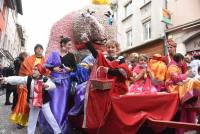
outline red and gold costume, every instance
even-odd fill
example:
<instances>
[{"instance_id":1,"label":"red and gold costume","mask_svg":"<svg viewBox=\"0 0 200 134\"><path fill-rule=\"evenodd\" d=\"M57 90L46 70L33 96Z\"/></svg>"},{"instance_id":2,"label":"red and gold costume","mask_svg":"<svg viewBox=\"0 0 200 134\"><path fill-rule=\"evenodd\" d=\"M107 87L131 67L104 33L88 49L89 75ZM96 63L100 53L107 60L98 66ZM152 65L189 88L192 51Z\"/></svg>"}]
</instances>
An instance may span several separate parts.
<instances>
[{"instance_id":1,"label":"red and gold costume","mask_svg":"<svg viewBox=\"0 0 200 134\"><path fill-rule=\"evenodd\" d=\"M26 85L19 85L17 90L18 94L18 101L10 117L10 120L15 123L24 126L26 126L28 122L29 107L27 101L27 90ZM32 72L34 65L40 64L38 63L44 64L44 57L38 58L34 55L32 55L25 59L23 63L21 65L19 73L19 76L31 76L32 74Z\"/></svg>"}]
</instances>

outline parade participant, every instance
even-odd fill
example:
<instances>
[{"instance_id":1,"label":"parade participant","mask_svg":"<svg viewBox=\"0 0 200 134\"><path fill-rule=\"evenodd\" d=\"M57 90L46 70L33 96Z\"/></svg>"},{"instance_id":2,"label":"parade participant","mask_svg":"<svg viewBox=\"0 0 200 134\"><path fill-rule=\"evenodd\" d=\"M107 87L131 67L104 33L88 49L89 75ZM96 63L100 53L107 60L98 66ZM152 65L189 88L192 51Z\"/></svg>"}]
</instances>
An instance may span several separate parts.
<instances>
[{"instance_id":1,"label":"parade participant","mask_svg":"<svg viewBox=\"0 0 200 134\"><path fill-rule=\"evenodd\" d=\"M93 66L86 92L85 98L84 117L83 126L84 128L86 124L90 124L95 128L99 128L103 126L105 122L107 116L108 116L111 109L112 102L111 98L114 97L120 97L121 95L125 95L128 91L128 87L126 84L126 80L131 76L131 72L128 67L129 66L125 63L125 59L121 56L118 56L119 50L119 46L118 42L113 40L109 40L105 43L106 49L108 55L106 59L102 52L98 51L93 47L92 42L90 42L88 37L85 33L83 36L82 34L82 40L86 43L86 47L90 50L93 56L96 60L96 64ZM100 82L102 79L101 85L104 85L104 82L109 81L110 86L106 86L107 90L103 91L98 91L100 90L104 90L104 87L99 86L101 87L96 86L96 88L94 88L95 84L91 82L93 81L94 82L100 78Z\"/></svg>"},{"instance_id":2,"label":"parade participant","mask_svg":"<svg viewBox=\"0 0 200 134\"><path fill-rule=\"evenodd\" d=\"M15 60L14 61L15 74L18 75L19 75L20 67L22 63L25 59L26 57L27 59L28 54L25 52L21 52L18 57L17 56Z\"/></svg>"},{"instance_id":3,"label":"parade participant","mask_svg":"<svg viewBox=\"0 0 200 134\"><path fill-rule=\"evenodd\" d=\"M138 63L138 59L139 55L138 53L131 53L128 57L128 62L130 63L129 66L130 70L131 68L131 71L135 68Z\"/></svg>"},{"instance_id":4,"label":"parade participant","mask_svg":"<svg viewBox=\"0 0 200 134\"><path fill-rule=\"evenodd\" d=\"M18 100L16 105L11 114L10 119L13 122L17 124L19 129L22 128L27 125L28 120L29 108L29 107L26 100L27 96L27 90L26 85L21 84L19 85L17 90L18 94ZM41 64L43 65L45 60L43 56L42 57L43 51L43 46L39 44L37 44L34 48L34 50L35 54L26 58L22 64L21 64L19 72L19 76L28 76L32 75L32 72L34 65Z\"/></svg>"},{"instance_id":5,"label":"parade participant","mask_svg":"<svg viewBox=\"0 0 200 134\"><path fill-rule=\"evenodd\" d=\"M90 42L87 34L83 34L82 36L82 40L86 43L86 47L90 50L94 58L99 60L98 61L97 66L104 66L105 73L107 73L110 78L114 79L115 83L115 85L113 89L112 90L112 94L119 95L125 94L128 92L128 88L126 84L126 80L130 77L131 73L129 69L127 63L126 65L125 60L122 56L118 56L119 50L119 44L117 41L113 40L108 40L105 45L106 47L106 51L108 55L107 55L105 59L104 55L100 52L99 52L92 46L92 42Z\"/></svg>"},{"instance_id":6,"label":"parade participant","mask_svg":"<svg viewBox=\"0 0 200 134\"><path fill-rule=\"evenodd\" d=\"M167 66L173 59L174 54L176 54L177 43L174 43L176 42L172 39L168 39L167 42L168 53L163 59ZM187 71L187 64L184 60L184 62L182 62L181 68L184 73Z\"/></svg>"},{"instance_id":7,"label":"parade participant","mask_svg":"<svg viewBox=\"0 0 200 134\"><path fill-rule=\"evenodd\" d=\"M51 126L54 131L54 134L58 134L62 132L61 131L50 109L49 102L50 98L48 92L48 90L51 90L56 88L55 84L49 79L47 77L43 77L44 74L46 74L46 69L43 68L41 64L39 64L33 67L32 75L30 76L16 76L4 77L0 79L5 83L9 83L13 85L22 84L26 84L28 93L27 94L27 98L26 98L29 103L30 109L29 117L28 119L28 123L27 134L33 134L35 133L36 125L40 110L41 111L42 111L45 116L46 119Z\"/></svg>"},{"instance_id":8,"label":"parade participant","mask_svg":"<svg viewBox=\"0 0 200 134\"><path fill-rule=\"evenodd\" d=\"M151 60L150 58L149 65L150 69L152 72L154 77L153 81L152 81L157 90L157 91L161 91L165 90L165 76L167 69L167 65L166 65L164 61L163 63L163 57L159 54L154 54L152 58Z\"/></svg>"},{"instance_id":9,"label":"parade participant","mask_svg":"<svg viewBox=\"0 0 200 134\"><path fill-rule=\"evenodd\" d=\"M187 66L191 63L192 59L193 58L191 54L187 53L187 55L186 53L184 59L187 65Z\"/></svg>"},{"instance_id":10,"label":"parade participant","mask_svg":"<svg viewBox=\"0 0 200 134\"><path fill-rule=\"evenodd\" d=\"M138 93L147 92L155 92L157 91L155 87L153 85L151 80L155 78L154 77L152 71L151 71L149 66L146 64L148 64L148 60L149 60L147 56L143 54L140 54L139 57L139 62L137 66L133 69L133 78L134 82L130 87L130 92Z\"/></svg>"},{"instance_id":11,"label":"parade participant","mask_svg":"<svg viewBox=\"0 0 200 134\"><path fill-rule=\"evenodd\" d=\"M196 115L195 113L184 109L184 107L191 106L195 106L197 103L197 96L199 95L200 87L200 81L194 78L190 78L188 77L192 76L192 70L190 69L185 73L183 73L182 69L182 65L184 61L184 57L182 54L178 53L173 56L173 60L170 63L168 67L168 69L166 73L166 87L169 93L178 93L179 95L180 101L182 105L183 109L182 107L180 118L180 121L185 122L191 123L195 123ZM180 132L178 133L183 133L183 130L179 130Z\"/></svg>"},{"instance_id":12,"label":"parade participant","mask_svg":"<svg viewBox=\"0 0 200 134\"><path fill-rule=\"evenodd\" d=\"M70 38L61 36L60 43L60 52L56 51L52 52L48 58L45 64L46 68L50 69L51 71L50 77L51 77L53 81L56 85L56 90L49 92L52 99L50 102L50 107L55 118L58 123L60 128L61 128L62 133L69 133L70 129L70 127L69 122L67 118L67 114L69 110L69 105L68 107L69 102L70 84L70 75L69 77L70 72L75 71L76 71L76 63L74 55L70 52L71 46L72 48L72 43ZM54 132L45 120L43 116L41 115L40 125L44 134L50 134Z\"/></svg>"},{"instance_id":13,"label":"parade participant","mask_svg":"<svg viewBox=\"0 0 200 134\"><path fill-rule=\"evenodd\" d=\"M21 52L18 57L14 60L14 67L15 75L19 75L19 73L20 67L22 63L28 55L26 52ZM17 90L14 90L13 93L13 104L11 109L12 109L13 112L15 106L16 106L18 99L18 95ZM14 87L17 88L17 86Z\"/></svg>"},{"instance_id":14,"label":"parade participant","mask_svg":"<svg viewBox=\"0 0 200 134\"><path fill-rule=\"evenodd\" d=\"M169 63L170 63L173 58L173 55L176 54L176 49L177 45L172 39L168 39L167 41L167 45L168 53L165 57L164 60L167 66Z\"/></svg>"},{"instance_id":15,"label":"parade participant","mask_svg":"<svg viewBox=\"0 0 200 134\"><path fill-rule=\"evenodd\" d=\"M188 90L192 90L194 89L199 90L200 88L200 82L194 79L188 79L189 76L193 76L191 75L193 74L191 69L184 73L183 72L181 68L182 64L184 61L184 56L182 54L178 53L173 56L173 60L170 63L167 70L166 75L166 87L169 92L175 92L179 93L179 96L181 100L183 99L185 95L190 91ZM189 96L192 97L194 96Z\"/></svg>"},{"instance_id":16,"label":"parade participant","mask_svg":"<svg viewBox=\"0 0 200 134\"><path fill-rule=\"evenodd\" d=\"M77 65L77 71L70 74L72 79L74 79L77 83L76 88L75 86L74 97L74 103L73 107L69 110L68 115L72 116L76 116L83 113L83 109L85 97L86 85L87 87L88 80L90 75L91 69L96 60L94 58L92 55L88 55L82 60L80 64Z\"/></svg>"},{"instance_id":17,"label":"parade participant","mask_svg":"<svg viewBox=\"0 0 200 134\"><path fill-rule=\"evenodd\" d=\"M95 61L94 57L90 54L84 58L77 66L77 70L75 72L71 72L70 75L71 80L73 80L72 85L71 83L70 97L72 104L73 104L68 113L68 118L72 127L72 131L75 133L82 133L86 132L82 128L83 119L84 111L85 95L88 83L88 78L89 80L91 70L96 60Z\"/></svg>"}]
</instances>

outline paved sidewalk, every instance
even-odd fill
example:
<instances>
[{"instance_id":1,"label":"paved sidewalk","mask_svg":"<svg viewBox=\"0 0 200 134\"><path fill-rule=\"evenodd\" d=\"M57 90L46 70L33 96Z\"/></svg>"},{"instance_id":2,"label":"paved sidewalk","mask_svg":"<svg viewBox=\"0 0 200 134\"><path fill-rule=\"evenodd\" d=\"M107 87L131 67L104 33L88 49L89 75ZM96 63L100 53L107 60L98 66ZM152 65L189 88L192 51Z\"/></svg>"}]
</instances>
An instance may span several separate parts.
<instances>
[{"instance_id":1,"label":"paved sidewalk","mask_svg":"<svg viewBox=\"0 0 200 134\"><path fill-rule=\"evenodd\" d=\"M2 89L0 89L0 96L5 94L6 91Z\"/></svg>"},{"instance_id":2,"label":"paved sidewalk","mask_svg":"<svg viewBox=\"0 0 200 134\"><path fill-rule=\"evenodd\" d=\"M10 122L9 120L9 116L11 112L11 106L6 106L4 105L5 101L5 95L0 95L0 134L26 134L26 128L20 129L15 128L17 127L17 125ZM38 127L35 133L36 134L40 134Z\"/></svg>"}]
</instances>

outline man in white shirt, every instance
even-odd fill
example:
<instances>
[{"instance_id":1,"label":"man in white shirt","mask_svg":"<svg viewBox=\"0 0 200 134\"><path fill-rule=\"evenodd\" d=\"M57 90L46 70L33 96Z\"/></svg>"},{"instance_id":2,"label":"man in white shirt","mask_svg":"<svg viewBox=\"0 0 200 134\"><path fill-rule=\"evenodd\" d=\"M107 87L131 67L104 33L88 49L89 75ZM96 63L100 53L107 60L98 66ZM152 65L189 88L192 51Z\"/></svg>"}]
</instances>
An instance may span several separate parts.
<instances>
[{"instance_id":1,"label":"man in white shirt","mask_svg":"<svg viewBox=\"0 0 200 134\"><path fill-rule=\"evenodd\" d=\"M193 58L193 59L188 66L190 66L192 69L192 71L196 78L199 78L200 77L198 73L198 67L200 67L200 60L199 60L194 57Z\"/></svg>"}]
</instances>

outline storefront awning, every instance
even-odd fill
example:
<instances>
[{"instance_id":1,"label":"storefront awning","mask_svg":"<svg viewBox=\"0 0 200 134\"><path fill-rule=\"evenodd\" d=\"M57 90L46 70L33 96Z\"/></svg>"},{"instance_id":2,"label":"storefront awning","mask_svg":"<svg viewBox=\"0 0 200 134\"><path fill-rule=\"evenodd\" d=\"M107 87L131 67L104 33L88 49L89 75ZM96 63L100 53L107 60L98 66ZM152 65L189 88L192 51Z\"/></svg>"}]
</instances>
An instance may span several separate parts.
<instances>
[{"instance_id":1,"label":"storefront awning","mask_svg":"<svg viewBox=\"0 0 200 134\"><path fill-rule=\"evenodd\" d=\"M150 58L153 54L157 53L163 55L164 55L164 40L163 38L159 38L154 40L149 41L137 46L121 51L121 54L129 54L134 52L135 53L140 53L148 55Z\"/></svg>"},{"instance_id":2,"label":"storefront awning","mask_svg":"<svg viewBox=\"0 0 200 134\"><path fill-rule=\"evenodd\" d=\"M16 2L17 12L22 15L23 15L22 4L21 0L16 0Z\"/></svg>"},{"instance_id":3,"label":"storefront awning","mask_svg":"<svg viewBox=\"0 0 200 134\"><path fill-rule=\"evenodd\" d=\"M19 14L23 15L22 4L21 0L6 0L7 2L8 7L11 9L15 10L16 9ZM16 3L16 7L15 5Z\"/></svg>"},{"instance_id":4,"label":"storefront awning","mask_svg":"<svg viewBox=\"0 0 200 134\"><path fill-rule=\"evenodd\" d=\"M0 57L4 57L10 61L14 61L14 59L8 50L0 49Z\"/></svg>"}]
</instances>

